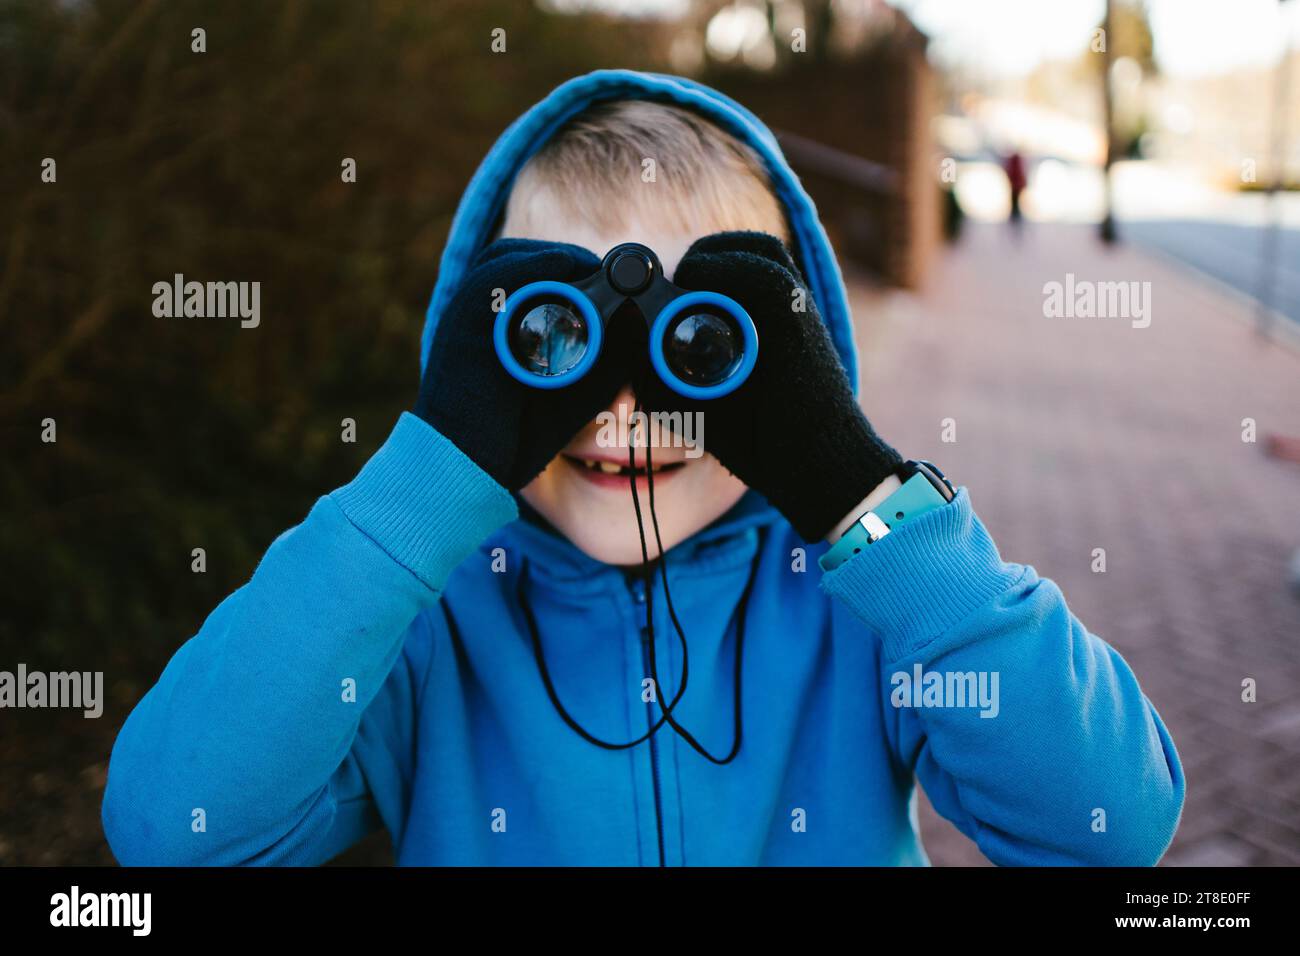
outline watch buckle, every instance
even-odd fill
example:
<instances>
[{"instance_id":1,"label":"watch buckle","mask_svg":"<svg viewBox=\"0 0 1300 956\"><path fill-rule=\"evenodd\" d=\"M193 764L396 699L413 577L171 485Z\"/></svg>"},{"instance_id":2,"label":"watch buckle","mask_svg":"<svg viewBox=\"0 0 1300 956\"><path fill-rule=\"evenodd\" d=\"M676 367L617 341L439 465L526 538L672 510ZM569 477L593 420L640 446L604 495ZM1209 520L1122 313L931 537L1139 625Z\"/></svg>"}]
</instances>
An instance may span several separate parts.
<instances>
[{"instance_id":1,"label":"watch buckle","mask_svg":"<svg viewBox=\"0 0 1300 956\"><path fill-rule=\"evenodd\" d=\"M859 518L858 522L867 534L870 543L874 543L889 533L891 529L874 511L868 511Z\"/></svg>"}]
</instances>

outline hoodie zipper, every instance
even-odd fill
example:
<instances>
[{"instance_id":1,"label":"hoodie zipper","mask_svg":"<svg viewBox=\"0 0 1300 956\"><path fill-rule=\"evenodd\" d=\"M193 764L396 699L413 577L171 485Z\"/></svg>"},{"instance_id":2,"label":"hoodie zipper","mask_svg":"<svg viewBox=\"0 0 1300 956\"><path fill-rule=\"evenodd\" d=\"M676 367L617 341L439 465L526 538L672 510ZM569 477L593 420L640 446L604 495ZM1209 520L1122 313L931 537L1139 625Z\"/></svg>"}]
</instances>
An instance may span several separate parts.
<instances>
[{"instance_id":1,"label":"hoodie zipper","mask_svg":"<svg viewBox=\"0 0 1300 956\"><path fill-rule=\"evenodd\" d=\"M656 737L652 736L647 742L649 747L654 798L659 862L660 867L666 867L664 830L660 778ZM645 625L641 623L639 631L642 651L642 662L645 674L649 675L650 670L649 647L649 634ZM633 600L638 607L646 605L647 599L643 581L637 579L632 582ZM653 727L656 718L654 701L646 701L647 729ZM663 691L656 685L653 690L656 697Z\"/></svg>"}]
</instances>

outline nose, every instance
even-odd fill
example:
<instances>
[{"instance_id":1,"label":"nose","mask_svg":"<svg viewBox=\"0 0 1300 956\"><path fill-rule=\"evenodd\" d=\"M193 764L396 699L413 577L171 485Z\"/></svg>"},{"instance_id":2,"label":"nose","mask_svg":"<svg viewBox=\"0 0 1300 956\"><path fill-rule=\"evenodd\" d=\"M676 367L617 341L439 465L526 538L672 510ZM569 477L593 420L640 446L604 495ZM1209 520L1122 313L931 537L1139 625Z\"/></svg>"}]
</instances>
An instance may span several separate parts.
<instances>
[{"instance_id":1,"label":"nose","mask_svg":"<svg viewBox=\"0 0 1300 956\"><path fill-rule=\"evenodd\" d=\"M611 403L611 410L617 410L621 404L629 409L635 405L636 399L635 393L630 382L622 387Z\"/></svg>"}]
</instances>

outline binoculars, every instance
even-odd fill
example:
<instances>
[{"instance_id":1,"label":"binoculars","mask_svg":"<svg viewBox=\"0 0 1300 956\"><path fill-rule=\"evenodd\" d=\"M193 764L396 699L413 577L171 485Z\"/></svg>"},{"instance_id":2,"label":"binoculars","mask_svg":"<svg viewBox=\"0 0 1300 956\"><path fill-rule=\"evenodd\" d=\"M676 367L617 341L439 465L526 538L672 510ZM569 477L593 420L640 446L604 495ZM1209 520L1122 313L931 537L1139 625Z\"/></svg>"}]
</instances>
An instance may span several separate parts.
<instances>
[{"instance_id":1,"label":"binoculars","mask_svg":"<svg viewBox=\"0 0 1300 956\"><path fill-rule=\"evenodd\" d=\"M668 387L686 398L711 399L731 393L746 380L757 363L758 337L752 318L735 300L715 292L681 290L666 279L655 253L640 243L623 243L608 251L595 275L574 284L543 280L525 285L508 296L494 326L494 346L501 364L512 377L529 386L545 389L561 388L577 381L596 364L611 316L628 300L634 302L648 325L650 357L654 370Z\"/></svg>"}]
</instances>

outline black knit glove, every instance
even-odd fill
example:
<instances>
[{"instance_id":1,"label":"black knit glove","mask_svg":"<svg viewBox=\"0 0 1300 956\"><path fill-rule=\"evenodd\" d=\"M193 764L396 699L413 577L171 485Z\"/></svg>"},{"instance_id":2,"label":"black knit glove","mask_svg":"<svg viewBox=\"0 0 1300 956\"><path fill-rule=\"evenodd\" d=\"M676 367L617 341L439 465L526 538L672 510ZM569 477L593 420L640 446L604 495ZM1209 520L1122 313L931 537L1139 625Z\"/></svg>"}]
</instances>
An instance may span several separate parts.
<instances>
[{"instance_id":1,"label":"black knit glove","mask_svg":"<svg viewBox=\"0 0 1300 956\"><path fill-rule=\"evenodd\" d=\"M759 340L759 361L747 381L734 392L720 399L696 401L675 394L653 374L643 377L642 399L650 410L703 412L704 448L716 456L725 467L777 507L806 541L820 540L902 462L898 453L877 436L857 403L833 343L786 247L776 237L756 232L728 232L705 237L694 243L679 264L672 281L683 289L716 291L737 300L753 317Z\"/></svg>"},{"instance_id":2,"label":"black knit glove","mask_svg":"<svg viewBox=\"0 0 1300 956\"><path fill-rule=\"evenodd\" d=\"M626 338L620 331L631 323L612 323L597 363L578 383L552 391L528 387L511 377L500 363L493 346L494 298L499 302L498 288L507 295L528 283L548 279L567 283L591 276L601 265L593 253L574 245L519 239L502 239L490 244L481 254L441 318L433 339L414 412L447 438L507 490L516 491L537 476L562 448L606 406L629 378Z\"/></svg>"}]
</instances>

